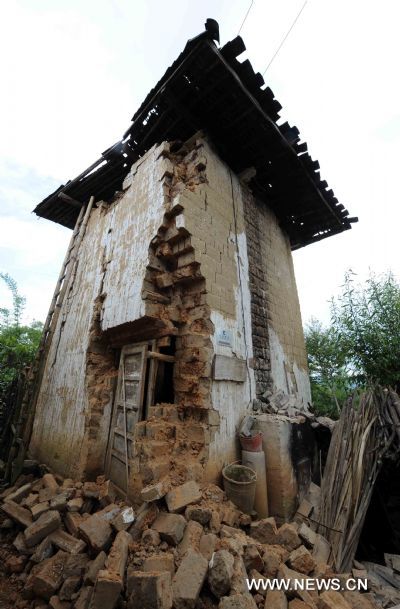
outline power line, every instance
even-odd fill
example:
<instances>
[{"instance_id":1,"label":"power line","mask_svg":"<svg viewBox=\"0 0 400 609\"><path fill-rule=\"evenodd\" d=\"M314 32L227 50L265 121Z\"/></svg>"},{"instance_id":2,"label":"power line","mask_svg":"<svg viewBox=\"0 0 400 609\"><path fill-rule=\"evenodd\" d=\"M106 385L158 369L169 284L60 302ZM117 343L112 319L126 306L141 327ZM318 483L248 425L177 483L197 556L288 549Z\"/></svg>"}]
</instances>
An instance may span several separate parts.
<instances>
[{"instance_id":1,"label":"power line","mask_svg":"<svg viewBox=\"0 0 400 609\"><path fill-rule=\"evenodd\" d=\"M250 6L249 7L244 18L240 27L237 35L239 35L241 31L248 16L254 2L254 0L251 0Z\"/></svg>"},{"instance_id":2,"label":"power line","mask_svg":"<svg viewBox=\"0 0 400 609\"><path fill-rule=\"evenodd\" d=\"M266 68L263 73L263 77L265 75L266 71L267 71L277 55L285 42L295 25L304 9L308 1L309 0L305 0L304 4L303 5L298 13L289 29L284 37L281 42L278 48L272 57Z\"/></svg>"}]
</instances>

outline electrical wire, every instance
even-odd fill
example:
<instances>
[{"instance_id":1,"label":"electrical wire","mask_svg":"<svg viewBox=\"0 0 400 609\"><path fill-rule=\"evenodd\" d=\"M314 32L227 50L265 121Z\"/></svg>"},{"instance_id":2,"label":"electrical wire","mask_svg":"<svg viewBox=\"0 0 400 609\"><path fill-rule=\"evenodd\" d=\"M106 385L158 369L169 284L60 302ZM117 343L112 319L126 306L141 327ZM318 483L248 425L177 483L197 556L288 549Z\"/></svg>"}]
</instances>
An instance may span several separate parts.
<instances>
[{"instance_id":1,"label":"electrical wire","mask_svg":"<svg viewBox=\"0 0 400 609\"><path fill-rule=\"evenodd\" d=\"M250 6L249 7L247 11L240 27L237 35L239 36L240 33L244 25L252 7L254 2L254 0L251 0Z\"/></svg>"},{"instance_id":2,"label":"electrical wire","mask_svg":"<svg viewBox=\"0 0 400 609\"><path fill-rule=\"evenodd\" d=\"M306 5L308 1L309 0L305 0L305 2L296 16L292 24L284 37L281 42L271 59L263 73L263 77L264 76L282 47L287 39L298 20Z\"/></svg>"}]
</instances>

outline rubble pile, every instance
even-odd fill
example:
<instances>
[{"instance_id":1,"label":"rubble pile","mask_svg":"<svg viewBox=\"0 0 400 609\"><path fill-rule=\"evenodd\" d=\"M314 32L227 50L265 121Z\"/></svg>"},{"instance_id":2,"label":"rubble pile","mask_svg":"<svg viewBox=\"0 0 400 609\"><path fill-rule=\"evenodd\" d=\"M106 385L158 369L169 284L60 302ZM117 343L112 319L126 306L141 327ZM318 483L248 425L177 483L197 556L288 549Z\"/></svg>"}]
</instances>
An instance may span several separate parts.
<instances>
[{"instance_id":1,"label":"rubble pile","mask_svg":"<svg viewBox=\"0 0 400 609\"><path fill-rule=\"evenodd\" d=\"M313 530L312 521L307 519L312 509L311 503L305 502L296 516L296 522L278 527L274 518L255 520L239 511L218 486L209 484L200 487L193 479L164 493L156 483L142 490L142 504L134 508L118 496L114 485L100 476L96 482L76 482L47 473L39 478L32 474L21 475L14 486L6 489L0 496L0 569L19 591L10 599L10 605L19 609L112 609L116 607L130 609L206 609L216 607L220 609L374 609L375 605L374 583L370 593L346 592L269 591L248 589L247 578L262 580L275 577L284 579L327 578L334 575L329 564L330 547L328 542ZM342 580L355 575L354 571L339 576Z\"/></svg>"}]
</instances>

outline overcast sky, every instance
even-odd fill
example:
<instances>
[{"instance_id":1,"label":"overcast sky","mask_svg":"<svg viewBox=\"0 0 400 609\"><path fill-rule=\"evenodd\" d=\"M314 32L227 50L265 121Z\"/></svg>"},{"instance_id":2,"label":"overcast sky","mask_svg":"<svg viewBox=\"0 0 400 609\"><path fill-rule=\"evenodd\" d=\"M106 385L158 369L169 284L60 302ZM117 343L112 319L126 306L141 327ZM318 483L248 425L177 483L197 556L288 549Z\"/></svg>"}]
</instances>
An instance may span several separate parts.
<instances>
[{"instance_id":1,"label":"overcast sky","mask_svg":"<svg viewBox=\"0 0 400 609\"><path fill-rule=\"evenodd\" d=\"M167 0L10 0L1 6L0 39L2 90L0 98L0 269L16 278L21 293L27 297L27 317L44 320L71 232L30 212L48 194L87 167L127 129L134 111L190 38L201 32L207 16L219 20L222 44L235 37L251 1L247 0ZM309 0L298 21L264 78L283 107L282 118L299 128L313 158L320 161L321 173L344 206L361 221L350 231L299 250L294 256L303 320L316 316L326 321L329 313L328 298L337 293L346 269L351 268L363 279L370 268L376 272L391 270L399 276L398 235L400 218L397 183L400 135L400 88L398 74L400 4L395 0ZM247 50L240 59L249 58L255 70L263 72L305 0L255 0L242 31ZM6 290L0 285L0 307L9 303Z\"/></svg>"}]
</instances>

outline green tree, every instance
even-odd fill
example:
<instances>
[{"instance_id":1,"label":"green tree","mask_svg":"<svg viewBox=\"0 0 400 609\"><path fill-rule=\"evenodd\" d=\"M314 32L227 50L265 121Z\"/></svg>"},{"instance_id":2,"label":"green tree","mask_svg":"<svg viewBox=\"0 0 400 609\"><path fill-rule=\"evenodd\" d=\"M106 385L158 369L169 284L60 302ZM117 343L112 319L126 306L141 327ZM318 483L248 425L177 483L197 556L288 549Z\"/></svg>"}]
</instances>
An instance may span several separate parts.
<instances>
[{"instance_id":1,"label":"green tree","mask_svg":"<svg viewBox=\"0 0 400 609\"><path fill-rule=\"evenodd\" d=\"M331 321L327 328L313 318L306 328L305 332L309 363L313 403L317 412L323 414L337 415L344 400L349 393L370 383L376 383L400 390L400 285L391 273L380 276L371 274L364 284L356 284L354 272L347 271L340 295L331 301Z\"/></svg>"},{"instance_id":2,"label":"green tree","mask_svg":"<svg viewBox=\"0 0 400 609\"><path fill-rule=\"evenodd\" d=\"M391 272L379 277L371 273L364 285L356 285L355 280L355 274L350 270L345 277L345 282L340 296L332 302L332 325L360 383L374 382L400 390L400 286Z\"/></svg>"},{"instance_id":3,"label":"green tree","mask_svg":"<svg viewBox=\"0 0 400 609\"><path fill-rule=\"evenodd\" d=\"M32 363L41 337L43 326L41 322L34 321L29 325L23 325L21 322L22 315L25 305L25 298L20 295L15 280L6 273L0 273L0 279L2 279L11 293L12 297L12 308L0 307L0 401L4 400L12 383L13 383L21 372Z\"/></svg>"},{"instance_id":4,"label":"green tree","mask_svg":"<svg viewBox=\"0 0 400 609\"><path fill-rule=\"evenodd\" d=\"M351 389L353 381L349 368L349 360L338 335L333 326L325 327L317 320L312 318L306 327L305 334L308 358L313 405L318 414L326 415L336 418L340 415L341 405Z\"/></svg>"}]
</instances>

